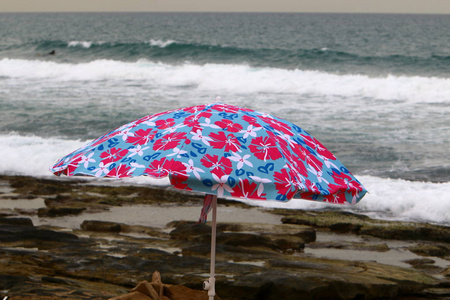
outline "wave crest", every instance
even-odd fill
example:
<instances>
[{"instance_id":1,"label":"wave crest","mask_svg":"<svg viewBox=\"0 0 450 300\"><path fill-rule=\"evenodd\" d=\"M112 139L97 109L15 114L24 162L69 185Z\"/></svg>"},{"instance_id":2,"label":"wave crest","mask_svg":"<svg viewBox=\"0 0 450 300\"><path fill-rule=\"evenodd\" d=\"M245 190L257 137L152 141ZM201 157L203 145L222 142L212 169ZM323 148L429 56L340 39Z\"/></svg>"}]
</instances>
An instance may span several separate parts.
<instances>
[{"instance_id":1,"label":"wave crest","mask_svg":"<svg viewBox=\"0 0 450 300\"><path fill-rule=\"evenodd\" d=\"M450 183L415 182L398 179L389 179L370 176L357 176L370 192L357 206L347 207L302 200L293 200L281 204L283 208L302 209L310 210L331 208L333 209L350 210L360 213L364 213L376 218L438 223L442 225L450 225ZM61 156L83 146L88 141L66 140L55 138L44 138L33 136L23 136L11 134L9 135L0 135L0 156L4 159L0 166L0 174L8 174L38 176L51 176L50 168ZM249 204L270 207L281 207L278 201L248 201ZM155 180L149 184L168 184L168 180L163 182ZM131 184L137 181L127 181ZM103 182L111 182L110 179Z\"/></svg>"},{"instance_id":2,"label":"wave crest","mask_svg":"<svg viewBox=\"0 0 450 300\"><path fill-rule=\"evenodd\" d=\"M174 65L153 62L146 60L139 60L135 62L125 62L113 60L97 60L89 62L73 64L36 60L2 59L0 63L0 77L28 84L30 80L44 80L48 83L66 81L110 81L114 82L131 81L148 86L156 85L169 88L173 87L188 86L200 90L225 93L278 93L307 94L320 96L365 97L383 100L394 100L411 102L434 103L446 103L450 97L450 79L445 78L410 76L397 76L391 75L380 77L371 77L364 75L341 75L318 71L312 71L296 69L290 70L275 68L256 68L248 65L230 64L207 64L201 65L189 63Z\"/></svg>"},{"instance_id":3,"label":"wave crest","mask_svg":"<svg viewBox=\"0 0 450 300\"><path fill-rule=\"evenodd\" d=\"M416 56L405 54L388 54L382 55L368 54L357 49L351 50L343 50L339 48L318 47L314 48L297 48L279 45L275 46L265 45L254 47L248 47L244 45L189 42L177 40L160 38L155 38L145 41L112 41L78 40L67 41L57 40L46 40L36 41L31 44L15 45L14 49L27 52L36 50L41 53L47 53L52 50L65 55L65 60L76 62L89 60L110 59L125 61L147 59L169 63L181 63L189 61L199 64L214 63L221 64L225 63L242 64L246 63L256 67L272 67L288 69L299 68L303 69L329 71L333 70L345 73L374 74L424 74L428 76L442 76L447 77L449 56L432 53L428 55Z\"/></svg>"}]
</instances>

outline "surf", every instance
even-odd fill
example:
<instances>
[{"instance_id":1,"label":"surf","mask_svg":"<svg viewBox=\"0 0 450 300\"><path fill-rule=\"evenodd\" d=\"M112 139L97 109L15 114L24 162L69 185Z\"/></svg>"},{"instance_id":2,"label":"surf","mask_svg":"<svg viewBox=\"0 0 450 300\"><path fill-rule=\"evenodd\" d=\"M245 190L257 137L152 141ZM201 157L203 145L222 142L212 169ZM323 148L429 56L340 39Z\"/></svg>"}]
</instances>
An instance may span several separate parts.
<instances>
[{"instance_id":1,"label":"surf","mask_svg":"<svg viewBox=\"0 0 450 300\"><path fill-rule=\"evenodd\" d=\"M242 201L249 204L269 208L303 209L310 210L336 209L365 214L371 217L380 219L435 223L450 226L450 182L436 183L421 181L410 181L401 179L383 178L375 176L356 174L354 175L362 182L369 191L364 200L355 206L340 206L311 201L299 200L293 200L281 204L276 201ZM62 153L68 153L86 144L89 140L75 140L52 137L46 138L35 136L25 136L12 133L0 135L0 158L0 174L7 175L22 175L40 177L51 177L52 174L49 169L60 157ZM168 180L161 180L144 177L138 177L123 181L90 179L100 184L143 184L169 186Z\"/></svg>"},{"instance_id":2,"label":"surf","mask_svg":"<svg viewBox=\"0 0 450 300\"><path fill-rule=\"evenodd\" d=\"M237 93L250 94L257 93L294 94L308 94L320 96L331 96L369 98L381 100L392 100L416 103L447 103L450 98L450 78L427 77L417 76L399 76L391 75L376 77L361 75L336 74L321 71L296 69L291 70L279 68L263 67L254 67L243 64L196 64L188 62L181 64L167 64L143 59L133 62L127 62L103 59L80 63L60 63L52 61L13 59L4 58L0 60L0 76L3 80L25 85L41 80L51 85L60 82L92 82L109 81L120 85L125 81L147 86L170 87L190 87L197 90L210 92L214 94L220 93L224 95Z\"/></svg>"}]
</instances>

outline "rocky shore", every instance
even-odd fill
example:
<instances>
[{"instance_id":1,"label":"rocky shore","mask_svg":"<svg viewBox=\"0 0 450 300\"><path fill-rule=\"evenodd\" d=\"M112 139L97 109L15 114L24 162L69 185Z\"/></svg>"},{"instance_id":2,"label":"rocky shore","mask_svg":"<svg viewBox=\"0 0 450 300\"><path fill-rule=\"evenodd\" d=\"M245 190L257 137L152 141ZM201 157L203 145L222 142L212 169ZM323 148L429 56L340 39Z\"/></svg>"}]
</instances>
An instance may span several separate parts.
<instances>
[{"instance_id":1,"label":"rocky shore","mask_svg":"<svg viewBox=\"0 0 450 300\"><path fill-rule=\"evenodd\" d=\"M103 186L96 182L80 179L47 179L19 176L0 176L0 300L7 296L12 300L23 299L107 299L127 293L141 281L151 279L154 272L159 270L163 283L182 286L199 291L209 272L210 228L207 224L196 224L202 201L200 195L181 193L168 188L135 186ZM217 295L223 300L246 299L405 299L450 299L450 227L427 224L375 220L363 215L337 211L266 210L219 198L216 279ZM181 211L182 215L171 215L176 211Z\"/></svg>"}]
</instances>

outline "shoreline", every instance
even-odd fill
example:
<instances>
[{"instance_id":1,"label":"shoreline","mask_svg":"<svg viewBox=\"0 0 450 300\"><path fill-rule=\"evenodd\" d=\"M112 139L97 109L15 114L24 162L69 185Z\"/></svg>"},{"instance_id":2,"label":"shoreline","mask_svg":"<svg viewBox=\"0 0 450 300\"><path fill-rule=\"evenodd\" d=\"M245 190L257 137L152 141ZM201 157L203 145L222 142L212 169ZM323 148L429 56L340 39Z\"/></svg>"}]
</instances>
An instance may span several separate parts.
<instances>
[{"instance_id":1,"label":"shoreline","mask_svg":"<svg viewBox=\"0 0 450 300\"><path fill-rule=\"evenodd\" d=\"M418 286L443 288L450 285L450 227L421 223L389 221L372 219L364 215L340 211L316 211L285 209L273 209L251 206L241 202L219 199L218 204L218 276L233 277L237 267L257 268L248 275L266 272L274 277L278 269L297 278L302 273L328 278L321 270L325 266L345 277L350 276L337 265L346 265L348 270L353 270L351 266L363 264L364 268L387 269L382 277L401 285L396 276L407 276L404 281L414 285L418 295L422 295ZM140 255L134 249L148 249L144 251L161 251L170 257L186 260L201 258L208 262L209 248L203 250L203 243L208 244L209 225L199 232L195 224L200 214L203 197L199 195L174 191L165 187L120 185L110 186L86 184L86 180L73 180L47 179L24 176L0 176L0 225L14 219L30 219L34 229L77 236L80 243L88 243L88 257L109 257L98 268L109 268L123 260L137 259ZM24 240L8 242L1 240L3 254L14 260L16 251L24 251L31 255L40 255L45 248L46 255L68 255L63 251ZM182 275L186 271L175 266L168 269L155 260L153 267L159 266L164 281L180 284L200 289L196 279ZM117 278L106 280L122 288L134 285L141 276L134 273L135 264L128 272L133 283L126 284ZM225 299L240 299L231 297L231 288L237 282L226 279ZM191 267L201 274L206 274L208 267L202 265ZM356 278L348 277L348 284L354 284ZM180 236L173 234L180 230L184 233ZM257 287L260 280L249 285ZM80 272L89 266L80 266ZM27 268L19 263L18 268ZM118 259L116 263L107 261Z\"/></svg>"},{"instance_id":2,"label":"shoreline","mask_svg":"<svg viewBox=\"0 0 450 300\"><path fill-rule=\"evenodd\" d=\"M263 201L227 199L221 200L241 203L246 206L270 210L277 209L316 211L338 211L364 215L377 220L426 224L450 227L450 215L447 210L447 206L439 203L446 203L448 191L450 191L450 182L439 183L419 181L411 181L404 179L384 178L360 175L364 182L369 188L369 193L365 196L364 200L356 205L345 206L305 200L295 199L282 203L278 201ZM38 180L53 181L64 183L77 183L81 185L105 187L124 187L149 188L183 194L193 197L201 195L196 193L183 191L172 188L167 178L156 179L145 176L118 179L110 178L98 178L83 176L68 177L64 176L44 175L39 176L18 174L0 174L0 178L34 178ZM384 192L384 190L406 190L406 193L402 192L396 195ZM419 187L420 193L411 191L413 188L412 183L415 188ZM395 195L397 200L393 202L388 199ZM424 198L428 199L429 204L425 204ZM198 203L202 204L202 198ZM130 190L130 195L134 194ZM381 178L382 182L378 182Z\"/></svg>"}]
</instances>

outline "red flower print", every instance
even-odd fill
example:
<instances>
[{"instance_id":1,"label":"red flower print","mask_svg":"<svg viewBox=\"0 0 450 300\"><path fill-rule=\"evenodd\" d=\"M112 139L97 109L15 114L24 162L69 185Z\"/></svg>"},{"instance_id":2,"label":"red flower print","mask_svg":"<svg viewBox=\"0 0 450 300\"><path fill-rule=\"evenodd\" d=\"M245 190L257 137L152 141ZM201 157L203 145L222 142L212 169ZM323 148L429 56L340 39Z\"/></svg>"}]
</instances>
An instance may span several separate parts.
<instances>
[{"instance_id":1,"label":"red flower print","mask_svg":"<svg viewBox=\"0 0 450 300\"><path fill-rule=\"evenodd\" d=\"M183 190L192 190L188 185L186 182L188 179L190 177L184 174L173 173L172 175L171 173L170 179L171 185L175 188Z\"/></svg>"},{"instance_id":2,"label":"red flower print","mask_svg":"<svg viewBox=\"0 0 450 300\"><path fill-rule=\"evenodd\" d=\"M164 168L165 166L166 159L164 158L158 161L153 161L149 166L149 167L144 170L144 174L157 178L160 178L168 176L169 173L168 173L167 169Z\"/></svg>"},{"instance_id":3,"label":"red flower print","mask_svg":"<svg viewBox=\"0 0 450 300\"><path fill-rule=\"evenodd\" d=\"M300 192L298 196L299 197L302 199L307 200L314 200L315 196L317 196L317 194L313 192Z\"/></svg>"},{"instance_id":4,"label":"red flower print","mask_svg":"<svg viewBox=\"0 0 450 300\"><path fill-rule=\"evenodd\" d=\"M196 116L199 118L210 118L212 115L212 113L207 111L205 111L198 113Z\"/></svg>"},{"instance_id":5,"label":"red flower print","mask_svg":"<svg viewBox=\"0 0 450 300\"><path fill-rule=\"evenodd\" d=\"M302 175L307 176L307 172L306 170L307 166L311 166L314 170L318 171L322 169L323 163L322 161L318 159L315 155L312 155L310 151L309 151L301 145L294 143L293 143L291 148L295 158L295 161L297 161L297 164L295 164Z\"/></svg>"},{"instance_id":6,"label":"red flower print","mask_svg":"<svg viewBox=\"0 0 450 300\"><path fill-rule=\"evenodd\" d=\"M175 120L173 118L169 118L167 119L161 120L157 120L155 123L157 128L162 129L170 128L171 127L175 125Z\"/></svg>"},{"instance_id":7,"label":"red flower print","mask_svg":"<svg viewBox=\"0 0 450 300\"><path fill-rule=\"evenodd\" d=\"M193 128L197 128L201 129L200 123L198 119L197 119L195 115L194 115L187 117L183 122L183 124L189 127Z\"/></svg>"},{"instance_id":8,"label":"red flower print","mask_svg":"<svg viewBox=\"0 0 450 300\"><path fill-rule=\"evenodd\" d=\"M221 149L225 148L226 153L227 152L236 152L240 150L240 148L241 144L233 134L229 134L227 137L223 131L218 132L220 133L211 133L210 136L212 139L212 141L210 141L210 145L215 149Z\"/></svg>"},{"instance_id":9,"label":"red flower print","mask_svg":"<svg viewBox=\"0 0 450 300\"><path fill-rule=\"evenodd\" d=\"M262 120L274 129L284 133L288 135L293 136L294 135L292 131L291 132L291 127L287 124L276 119L266 116L260 116L261 121Z\"/></svg>"},{"instance_id":10,"label":"red flower print","mask_svg":"<svg viewBox=\"0 0 450 300\"><path fill-rule=\"evenodd\" d=\"M309 181L311 180L306 180L305 184L306 188L310 193L317 194L319 193L319 190L315 182Z\"/></svg>"},{"instance_id":11,"label":"red flower print","mask_svg":"<svg viewBox=\"0 0 450 300\"><path fill-rule=\"evenodd\" d=\"M79 153L76 157L72 158L72 159L68 165L67 165L66 169L62 171L62 173L68 176L72 176L74 175L74 171L77 169L78 165L81 161L82 159L82 155L80 154Z\"/></svg>"},{"instance_id":12,"label":"red flower print","mask_svg":"<svg viewBox=\"0 0 450 300\"><path fill-rule=\"evenodd\" d=\"M162 158L161 160L155 161L154 161L145 169L144 174L157 178L167 177L170 173L185 174L186 167L180 162L172 159Z\"/></svg>"},{"instance_id":13,"label":"red flower print","mask_svg":"<svg viewBox=\"0 0 450 300\"><path fill-rule=\"evenodd\" d=\"M324 201L329 203L338 204L343 204L348 203L348 202L345 196L345 192L339 191L339 192L328 195L324 197Z\"/></svg>"},{"instance_id":14,"label":"red flower print","mask_svg":"<svg viewBox=\"0 0 450 300\"><path fill-rule=\"evenodd\" d=\"M308 165L312 167L316 170L318 171L322 170L323 165L322 161L321 161L314 155L307 155L306 157L306 161Z\"/></svg>"},{"instance_id":15,"label":"red flower print","mask_svg":"<svg viewBox=\"0 0 450 300\"><path fill-rule=\"evenodd\" d=\"M209 118L213 115L211 113L207 112L201 112L197 114L194 114L184 119L183 124L194 129L191 130L194 131L201 130L202 128L200 121L201 118Z\"/></svg>"},{"instance_id":16,"label":"red flower print","mask_svg":"<svg viewBox=\"0 0 450 300\"><path fill-rule=\"evenodd\" d=\"M173 159L171 160L170 161L170 165L168 165L168 170L173 174L182 174L186 175L186 171L187 169L185 165L181 162Z\"/></svg>"},{"instance_id":17,"label":"red flower print","mask_svg":"<svg viewBox=\"0 0 450 300\"><path fill-rule=\"evenodd\" d=\"M272 140L278 145L277 149L278 148L282 155L287 156L292 156L291 151L289 146L290 144L284 139L279 136L276 135L271 132L267 132L267 133L271 140Z\"/></svg>"},{"instance_id":18,"label":"red flower print","mask_svg":"<svg viewBox=\"0 0 450 300\"><path fill-rule=\"evenodd\" d=\"M199 106L195 106L184 108L183 111L191 113L198 113L196 112L201 111L205 109L206 107L206 105L197 105Z\"/></svg>"},{"instance_id":19,"label":"red flower print","mask_svg":"<svg viewBox=\"0 0 450 300\"><path fill-rule=\"evenodd\" d=\"M279 150L275 141L269 137L257 137L253 139L252 139L251 143L249 146L250 151L255 155L258 159L266 161L269 160L275 160L281 158L282 156Z\"/></svg>"},{"instance_id":20,"label":"red flower print","mask_svg":"<svg viewBox=\"0 0 450 300\"><path fill-rule=\"evenodd\" d=\"M54 173L59 176L61 174L61 170L65 169L64 162L64 161L65 160L61 159L57 162L58 163L54 165L52 169L58 171L54 172Z\"/></svg>"},{"instance_id":21,"label":"red flower print","mask_svg":"<svg viewBox=\"0 0 450 300\"><path fill-rule=\"evenodd\" d=\"M295 181L295 177L293 173L290 171L289 172L284 168L279 172L275 172L274 174L275 182L275 186L279 194L284 195L288 198L286 199L291 199L294 195L297 189Z\"/></svg>"},{"instance_id":22,"label":"red flower print","mask_svg":"<svg viewBox=\"0 0 450 300\"><path fill-rule=\"evenodd\" d=\"M339 190L345 190L349 192L352 196L356 196L357 194L363 190L363 188L361 184L354 180L353 180L351 176L342 172L338 175L334 170L332 177L334 180L335 184L331 183L329 186L330 192L335 192Z\"/></svg>"},{"instance_id":23,"label":"red flower print","mask_svg":"<svg viewBox=\"0 0 450 300\"><path fill-rule=\"evenodd\" d=\"M145 145L155 137L156 132L152 132L152 129L142 130L144 129L140 129L135 132L134 131L134 136L129 136L126 141L129 143L131 143L134 145Z\"/></svg>"},{"instance_id":24,"label":"red flower print","mask_svg":"<svg viewBox=\"0 0 450 300\"><path fill-rule=\"evenodd\" d=\"M258 123L258 119L257 118L245 115L241 117L243 118L242 119L251 125L253 125L255 127L263 127Z\"/></svg>"},{"instance_id":25,"label":"red flower print","mask_svg":"<svg viewBox=\"0 0 450 300\"><path fill-rule=\"evenodd\" d=\"M308 171L303 161L295 160L295 159L293 160L289 159L289 161L292 165L293 171L295 171L298 175L299 177L304 176L302 177L307 177L308 175Z\"/></svg>"},{"instance_id":26,"label":"red flower print","mask_svg":"<svg viewBox=\"0 0 450 300\"><path fill-rule=\"evenodd\" d=\"M142 118L136 121L135 124L136 126L142 124L144 124L148 126L148 127L152 127L156 126L155 120L156 120L161 113L160 113L153 115L149 115Z\"/></svg>"},{"instance_id":27,"label":"red flower print","mask_svg":"<svg viewBox=\"0 0 450 300\"><path fill-rule=\"evenodd\" d=\"M227 131L234 132L239 132L244 128L239 123L235 123L230 120L224 119L220 120L222 121L216 121L215 124L216 125L223 129Z\"/></svg>"},{"instance_id":28,"label":"red flower print","mask_svg":"<svg viewBox=\"0 0 450 300\"><path fill-rule=\"evenodd\" d=\"M303 138L305 143L311 148L317 151L319 154L328 159L336 160L336 157L324 146L316 139L314 137L310 136L301 135Z\"/></svg>"},{"instance_id":29,"label":"red flower print","mask_svg":"<svg viewBox=\"0 0 450 300\"><path fill-rule=\"evenodd\" d=\"M232 170L232 164L231 160L225 157L221 157L220 160L217 155L212 155L206 154L201 160L201 164L206 167L210 169L211 169L211 173L215 174L216 176L220 178L224 175L228 175L231 174Z\"/></svg>"},{"instance_id":30,"label":"red flower print","mask_svg":"<svg viewBox=\"0 0 450 300\"><path fill-rule=\"evenodd\" d=\"M120 164L120 165L112 169L106 176L106 177L121 178L126 177L130 177L129 170L130 172L131 167L126 165Z\"/></svg>"},{"instance_id":31,"label":"red flower print","mask_svg":"<svg viewBox=\"0 0 450 300\"><path fill-rule=\"evenodd\" d=\"M231 194L234 197L244 198L251 199L262 200L266 199L265 195L267 194L263 193L260 195L258 195L258 184L255 182L251 182L247 179L242 180L241 178L239 183L235 185Z\"/></svg>"},{"instance_id":32,"label":"red flower print","mask_svg":"<svg viewBox=\"0 0 450 300\"><path fill-rule=\"evenodd\" d=\"M101 153L100 156L102 158L102 162L105 164L111 163L117 161L121 159L128 153L128 149L123 149L111 148Z\"/></svg>"},{"instance_id":33,"label":"red flower print","mask_svg":"<svg viewBox=\"0 0 450 300\"><path fill-rule=\"evenodd\" d=\"M224 104L217 104L213 106L210 108L221 112L233 113L237 113L239 110L239 108L235 106Z\"/></svg>"},{"instance_id":34,"label":"red flower print","mask_svg":"<svg viewBox=\"0 0 450 300\"><path fill-rule=\"evenodd\" d=\"M184 132L174 132L164 136L160 139L156 140L153 145L153 150L157 151L162 150L167 150L176 148L181 142L185 141L186 137L186 133Z\"/></svg>"},{"instance_id":35,"label":"red flower print","mask_svg":"<svg viewBox=\"0 0 450 300\"><path fill-rule=\"evenodd\" d=\"M300 160L305 161L307 156L309 152L302 146L300 144L294 143L291 147L293 151L293 152L297 157Z\"/></svg>"},{"instance_id":36,"label":"red flower print","mask_svg":"<svg viewBox=\"0 0 450 300\"><path fill-rule=\"evenodd\" d=\"M240 110L241 111L246 112L255 113L255 111L251 109L247 108L245 108L241 107Z\"/></svg>"},{"instance_id":37,"label":"red flower print","mask_svg":"<svg viewBox=\"0 0 450 300\"><path fill-rule=\"evenodd\" d=\"M94 147L106 141L119 134L120 134L120 132L119 130L115 130L106 134L101 137L97 138L97 139L90 142L89 145L93 147Z\"/></svg>"}]
</instances>

